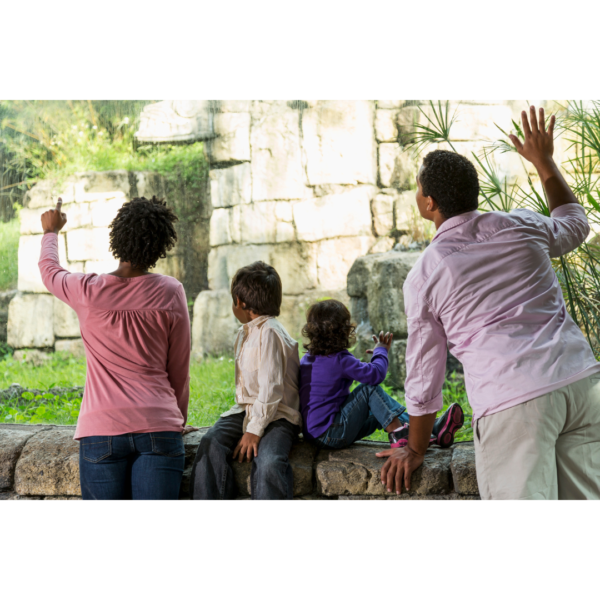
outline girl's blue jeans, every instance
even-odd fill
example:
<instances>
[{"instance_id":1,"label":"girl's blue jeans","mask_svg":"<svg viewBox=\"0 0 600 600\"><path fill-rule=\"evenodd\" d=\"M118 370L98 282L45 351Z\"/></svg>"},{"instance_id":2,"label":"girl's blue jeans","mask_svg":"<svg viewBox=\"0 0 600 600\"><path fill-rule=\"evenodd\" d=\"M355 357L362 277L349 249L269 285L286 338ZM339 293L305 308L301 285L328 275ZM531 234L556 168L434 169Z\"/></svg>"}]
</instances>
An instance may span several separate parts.
<instances>
[{"instance_id":1,"label":"girl's blue jeans","mask_svg":"<svg viewBox=\"0 0 600 600\"><path fill-rule=\"evenodd\" d=\"M351 392L338 413L329 429L315 440L318 446L339 449L347 447L354 442L369 436L377 430L385 429L397 416L402 423L409 423L409 417L404 406L395 401L379 386L360 384Z\"/></svg>"}]
</instances>

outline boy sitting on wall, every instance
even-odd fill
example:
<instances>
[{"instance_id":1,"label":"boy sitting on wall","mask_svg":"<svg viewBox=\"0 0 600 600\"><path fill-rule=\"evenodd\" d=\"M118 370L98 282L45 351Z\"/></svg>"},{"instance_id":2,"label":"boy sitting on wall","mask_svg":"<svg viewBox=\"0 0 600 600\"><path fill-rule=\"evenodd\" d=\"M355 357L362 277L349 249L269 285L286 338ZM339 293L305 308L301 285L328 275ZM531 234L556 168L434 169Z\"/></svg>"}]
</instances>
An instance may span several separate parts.
<instances>
[{"instance_id":1,"label":"boy sitting on wall","mask_svg":"<svg viewBox=\"0 0 600 600\"><path fill-rule=\"evenodd\" d=\"M234 315L242 324L234 343L236 396L234 406L220 417L201 440L193 465L191 479L191 499L233 499L237 493L230 460L252 461L251 478L251 499L293 499L293 478L288 456L301 424L298 389L299 367L298 345L276 318L280 313L282 298L282 285L279 275L273 267L259 261L237 270L231 285Z\"/></svg>"}]
</instances>

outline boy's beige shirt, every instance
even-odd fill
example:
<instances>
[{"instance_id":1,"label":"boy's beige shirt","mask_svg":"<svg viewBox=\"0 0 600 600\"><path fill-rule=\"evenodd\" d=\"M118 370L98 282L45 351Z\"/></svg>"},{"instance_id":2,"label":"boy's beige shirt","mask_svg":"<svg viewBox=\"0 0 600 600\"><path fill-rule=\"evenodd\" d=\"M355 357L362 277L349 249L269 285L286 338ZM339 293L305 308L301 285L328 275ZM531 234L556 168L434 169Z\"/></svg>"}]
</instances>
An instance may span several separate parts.
<instances>
[{"instance_id":1,"label":"boy's beige shirt","mask_svg":"<svg viewBox=\"0 0 600 600\"><path fill-rule=\"evenodd\" d=\"M261 316L240 327L234 346L235 362L236 404L221 416L226 416L246 411L242 430L262 437L266 428L271 422L283 418L296 425L301 426L302 420L299 410L299 394L298 390L299 372L298 344L287 332L275 317Z\"/></svg>"}]
</instances>

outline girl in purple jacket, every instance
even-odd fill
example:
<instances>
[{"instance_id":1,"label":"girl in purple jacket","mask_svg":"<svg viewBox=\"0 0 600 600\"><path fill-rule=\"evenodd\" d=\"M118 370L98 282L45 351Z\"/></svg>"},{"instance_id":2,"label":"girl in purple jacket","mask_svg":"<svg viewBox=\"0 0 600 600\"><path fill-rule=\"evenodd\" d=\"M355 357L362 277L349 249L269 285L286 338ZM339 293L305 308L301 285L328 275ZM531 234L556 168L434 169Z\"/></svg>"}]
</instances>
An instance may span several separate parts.
<instances>
[{"instance_id":1,"label":"girl in purple jacket","mask_svg":"<svg viewBox=\"0 0 600 600\"><path fill-rule=\"evenodd\" d=\"M367 352L373 355L371 363L363 363L352 355L348 350L355 338L355 327L352 323L350 313L344 304L335 300L326 300L312 304L307 315L307 322L301 333L310 341L304 346L307 352L300 361L300 405L303 418L304 436L319 446L334 449L344 448L382 428L387 432L392 447L406 446L408 439L409 418L405 408L386 393L380 385L386 377L388 365L388 355L392 342L393 334L380 332L379 338L372 336L377 346ZM462 410L458 404L452 404L436 422L430 442L446 448L453 443L455 432L462 426L464 419ZM356 380L360 385L350 392L350 385Z\"/></svg>"}]
</instances>

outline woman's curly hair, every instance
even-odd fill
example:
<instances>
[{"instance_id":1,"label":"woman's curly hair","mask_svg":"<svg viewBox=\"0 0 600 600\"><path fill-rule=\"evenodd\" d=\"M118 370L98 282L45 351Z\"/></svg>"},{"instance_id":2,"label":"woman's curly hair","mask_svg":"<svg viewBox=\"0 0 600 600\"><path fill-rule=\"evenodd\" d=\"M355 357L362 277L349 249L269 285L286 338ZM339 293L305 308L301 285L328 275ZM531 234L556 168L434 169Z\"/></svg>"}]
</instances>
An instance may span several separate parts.
<instances>
[{"instance_id":1,"label":"woman's curly hair","mask_svg":"<svg viewBox=\"0 0 600 600\"><path fill-rule=\"evenodd\" d=\"M355 326L351 321L351 314L344 304L336 300L325 300L313 304L309 309L307 315L307 322L302 331L302 335L310 340L308 344L304 344L304 348L313 356L321 355L328 356L346 350L351 346L355 337Z\"/></svg>"},{"instance_id":2,"label":"woman's curly hair","mask_svg":"<svg viewBox=\"0 0 600 600\"><path fill-rule=\"evenodd\" d=\"M164 200L157 199L154 195L150 200L143 197L133 199L122 206L110 226L110 250L115 257L123 262L129 262L133 267L146 270L154 268L158 260L166 257L166 252L172 249L177 240L177 236L174 225L178 218Z\"/></svg>"}]
</instances>

